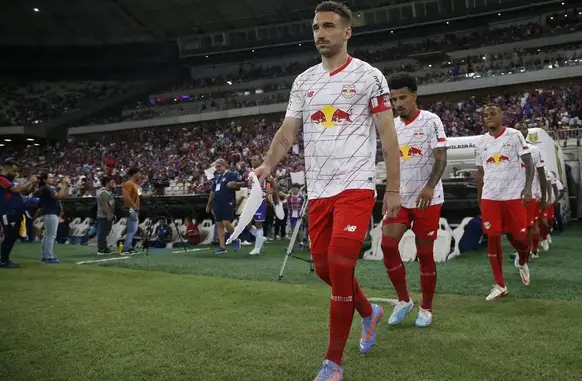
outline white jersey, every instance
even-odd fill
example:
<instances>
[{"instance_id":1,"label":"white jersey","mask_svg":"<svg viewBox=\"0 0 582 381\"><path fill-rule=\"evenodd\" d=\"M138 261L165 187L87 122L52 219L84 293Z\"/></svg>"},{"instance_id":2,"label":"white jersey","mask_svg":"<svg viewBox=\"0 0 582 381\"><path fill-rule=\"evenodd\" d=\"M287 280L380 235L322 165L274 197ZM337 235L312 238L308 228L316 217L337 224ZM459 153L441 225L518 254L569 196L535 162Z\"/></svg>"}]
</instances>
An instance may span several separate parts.
<instances>
[{"instance_id":1,"label":"white jersey","mask_svg":"<svg viewBox=\"0 0 582 381\"><path fill-rule=\"evenodd\" d=\"M532 184L532 197L536 199L541 199L541 185L537 169L540 168L544 168L545 164L540 150L532 144L526 141L526 144L529 148L534 169L534 176ZM525 168L525 164L522 163L522 167Z\"/></svg>"},{"instance_id":2,"label":"white jersey","mask_svg":"<svg viewBox=\"0 0 582 381\"><path fill-rule=\"evenodd\" d=\"M401 173L400 178L400 193L403 207L410 208L415 208L417 199L421 190L426 184L431 174L435 160L433 152L435 148L447 147L446 137L441 119L436 115L428 111L420 110L411 122L406 123L399 117L395 119L395 126L397 131L400 150ZM443 204L444 199L442 182L440 178L434 190L434 194L431 205Z\"/></svg>"},{"instance_id":3,"label":"white jersey","mask_svg":"<svg viewBox=\"0 0 582 381\"><path fill-rule=\"evenodd\" d=\"M290 95L286 118L302 119L303 125L304 148L308 199L314 199L331 197L349 189L366 189L375 190L376 131L372 116L375 113L391 109L389 90L386 79L380 71L367 63L355 58L350 57L345 65L331 73L326 72L321 63L312 67L298 76L294 82Z\"/></svg>"},{"instance_id":4,"label":"white jersey","mask_svg":"<svg viewBox=\"0 0 582 381\"><path fill-rule=\"evenodd\" d=\"M525 186L525 172L522 167L521 155L529 154L530 150L520 132L511 128L504 128L495 138L488 133L482 135L475 149L475 153L476 165L483 167L484 173L484 183L481 198L485 200L495 200L500 201L520 199L523 190Z\"/></svg>"},{"instance_id":5,"label":"white jersey","mask_svg":"<svg viewBox=\"0 0 582 381\"><path fill-rule=\"evenodd\" d=\"M546 169L546 176L547 180L551 187L551 194L550 203L555 203L559 194L560 191L564 189L564 188L563 184L559 181L553 173ZM555 184L557 189L558 193L557 195L555 191L554 191L554 186Z\"/></svg>"}]
</instances>

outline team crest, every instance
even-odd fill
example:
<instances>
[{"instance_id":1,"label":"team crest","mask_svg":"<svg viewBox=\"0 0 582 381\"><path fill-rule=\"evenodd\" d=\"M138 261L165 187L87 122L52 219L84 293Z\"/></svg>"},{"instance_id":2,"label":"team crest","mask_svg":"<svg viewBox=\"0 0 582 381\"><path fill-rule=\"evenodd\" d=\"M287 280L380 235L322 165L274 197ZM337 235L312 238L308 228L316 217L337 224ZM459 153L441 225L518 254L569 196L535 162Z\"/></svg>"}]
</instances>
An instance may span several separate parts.
<instances>
[{"instance_id":1,"label":"team crest","mask_svg":"<svg viewBox=\"0 0 582 381\"><path fill-rule=\"evenodd\" d=\"M533 143L537 142L539 139L537 131L536 133L529 134L528 136L528 140Z\"/></svg>"},{"instance_id":2,"label":"team crest","mask_svg":"<svg viewBox=\"0 0 582 381\"><path fill-rule=\"evenodd\" d=\"M355 94L356 96L356 89L354 85L344 85L342 88L341 95L346 98L352 98Z\"/></svg>"}]
</instances>

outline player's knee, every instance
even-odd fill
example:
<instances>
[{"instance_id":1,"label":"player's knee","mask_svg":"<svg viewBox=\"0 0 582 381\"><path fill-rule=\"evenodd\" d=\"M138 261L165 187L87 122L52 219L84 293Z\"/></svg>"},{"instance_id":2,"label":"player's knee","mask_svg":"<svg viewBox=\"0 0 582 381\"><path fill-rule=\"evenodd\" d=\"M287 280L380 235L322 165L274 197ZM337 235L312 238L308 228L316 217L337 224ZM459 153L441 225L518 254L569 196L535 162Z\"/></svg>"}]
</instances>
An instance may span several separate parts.
<instances>
[{"instance_id":1,"label":"player's knee","mask_svg":"<svg viewBox=\"0 0 582 381\"><path fill-rule=\"evenodd\" d=\"M393 255L398 252L398 246L399 242L393 237L387 236L383 236L381 242L381 247L385 256L388 255Z\"/></svg>"},{"instance_id":2,"label":"player's knee","mask_svg":"<svg viewBox=\"0 0 582 381\"><path fill-rule=\"evenodd\" d=\"M313 255L313 260L315 268L315 271L319 278L326 282L326 283L331 284L330 280L329 271L329 264L326 258L327 255Z\"/></svg>"},{"instance_id":3,"label":"player's knee","mask_svg":"<svg viewBox=\"0 0 582 381\"><path fill-rule=\"evenodd\" d=\"M431 264L429 263L434 263L434 242L427 242L417 243L416 248L417 246L417 254L420 264L426 263Z\"/></svg>"},{"instance_id":4,"label":"player's knee","mask_svg":"<svg viewBox=\"0 0 582 381\"><path fill-rule=\"evenodd\" d=\"M328 257L329 267L333 272L333 268L354 268L358 259L362 245L362 243L356 240L339 237L333 237L329 246Z\"/></svg>"}]
</instances>

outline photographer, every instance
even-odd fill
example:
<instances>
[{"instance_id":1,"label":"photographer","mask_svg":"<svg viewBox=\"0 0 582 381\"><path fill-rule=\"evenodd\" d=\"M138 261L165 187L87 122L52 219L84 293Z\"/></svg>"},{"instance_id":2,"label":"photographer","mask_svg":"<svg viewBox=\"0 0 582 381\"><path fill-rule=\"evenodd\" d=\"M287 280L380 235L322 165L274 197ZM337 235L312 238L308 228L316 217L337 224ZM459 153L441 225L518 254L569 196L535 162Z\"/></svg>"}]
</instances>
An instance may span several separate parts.
<instances>
[{"instance_id":1,"label":"photographer","mask_svg":"<svg viewBox=\"0 0 582 381\"><path fill-rule=\"evenodd\" d=\"M67 197L69 189L69 181L67 177L60 185L59 192L55 187L55 178L54 174L46 173L41 173L39 180L39 184L40 188L38 193L40 212L44 222L45 230L42 241L41 250L41 262L47 264L56 264L60 263L60 259L54 257L54 244L56 239L59 222L59 216L62 210L61 199Z\"/></svg>"},{"instance_id":2,"label":"photographer","mask_svg":"<svg viewBox=\"0 0 582 381\"><path fill-rule=\"evenodd\" d=\"M4 239L1 244L0 261L0 268L19 268L19 265L10 261L10 255L13 248L14 244L18 238L20 227L25 210L25 203L22 194L29 194L35 187L37 180L35 176L30 177L26 183L22 185L18 185L15 181L19 168L15 160L9 158L4 161L2 165L2 175L0 175L0 219L4 233Z\"/></svg>"},{"instance_id":3,"label":"photographer","mask_svg":"<svg viewBox=\"0 0 582 381\"><path fill-rule=\"evenodd\" d=\"M98 238L98 255L110 255L114 252L107 247L107 237L109 236L115 217L114 213L115 209L115 198L113 194L113 191L115 187L115 182L110 176L104 176L101 180L102 188L97 193L97 217L99 225Z\"/></svg>"}]
</instances>

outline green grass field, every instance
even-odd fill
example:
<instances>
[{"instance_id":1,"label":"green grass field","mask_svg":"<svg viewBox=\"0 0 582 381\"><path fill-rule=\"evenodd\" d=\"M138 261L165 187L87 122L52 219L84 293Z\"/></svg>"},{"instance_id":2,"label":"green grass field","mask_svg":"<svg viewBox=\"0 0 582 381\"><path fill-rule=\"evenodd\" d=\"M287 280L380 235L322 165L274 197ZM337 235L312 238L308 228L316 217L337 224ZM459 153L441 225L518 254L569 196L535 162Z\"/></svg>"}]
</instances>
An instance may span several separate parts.
<instances>
[{"instance_id":1,"label":"green grass field","mask_svg":"<svg viewBox=\"0 0 582 381\"><path fill-rule=\"evenodd\" d=\"M55 252L66 263L51 266L39 264L39 244L17 244L12 260L23 264L22 269L0 271L0 380L46 381L53 380L200 380L291 381L312 380L319 368L327 346L329 290L303 262L291 258L282 281L276 280L285 250L282 243L268 243L262 257L248 257L248 249L218 257L207 250L185 254L168 251L117 261L79 265L75 262L99 259L91 247L59 245ZM365 357L358 354L359 318L355 318L351 338L347 345L344 364L346 381L425 380L582 380L580 353L582 310L582 230L579 226L555 238L551 251L531 263L532 283L529 287L522 286L515 268L507 259L504 267L510 296L495 302L484 302L493 281L486 254L474 253L438 265L438 284L433 327L419 330L413 326L416 311L399 327L390 327L384 322L378 330L378 346ZM360 261L356 274L369 297L393 298L394 294L381 262ZM418 301L418 263L407 264L409 285Z\"/></svg>"}]
</instances>

